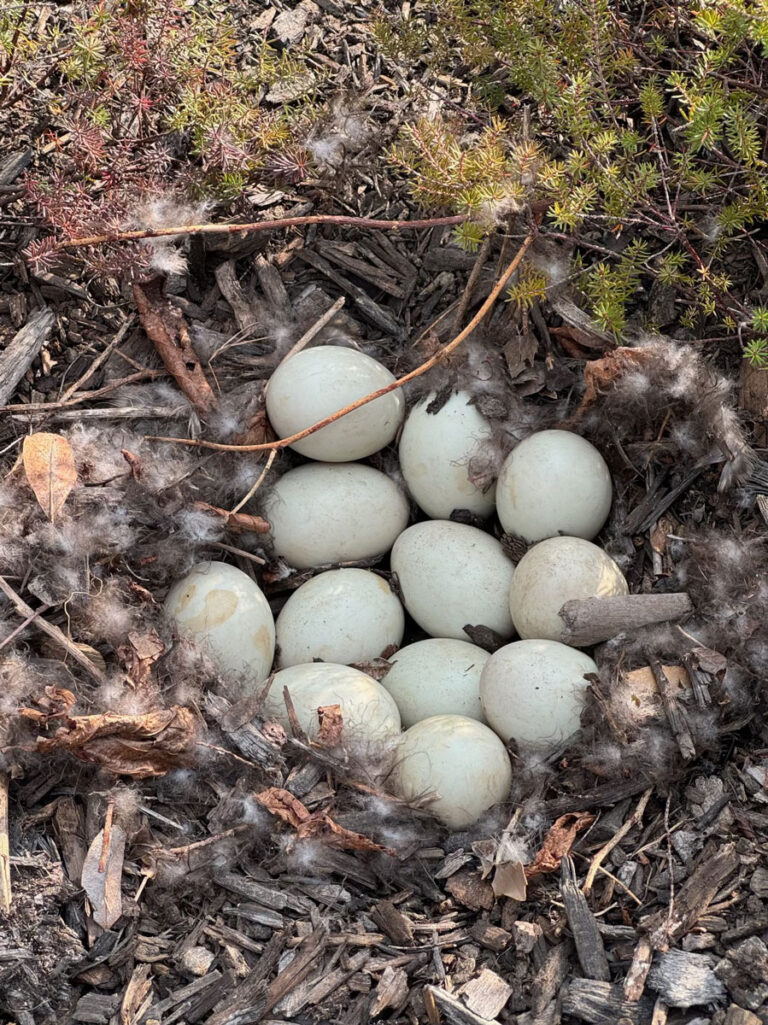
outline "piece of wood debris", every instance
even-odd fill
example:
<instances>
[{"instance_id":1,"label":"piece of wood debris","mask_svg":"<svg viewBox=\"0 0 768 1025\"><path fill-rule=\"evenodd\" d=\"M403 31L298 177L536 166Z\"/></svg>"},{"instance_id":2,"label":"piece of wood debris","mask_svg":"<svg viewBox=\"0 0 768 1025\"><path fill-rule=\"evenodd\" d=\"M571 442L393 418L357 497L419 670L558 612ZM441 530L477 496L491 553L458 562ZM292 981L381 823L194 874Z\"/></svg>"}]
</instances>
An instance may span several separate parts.
<instances>
[{"instance_id":1,"label":"piece of wood debris","mask_svg":"<svg viewBox=\"0 0 768 1025\"><path fill-rule=\"evenodd\" d=\"M426 1010L431 1025L439 1025L442 1018L452 1025L500 1025L498 1018L489 1019L477 1014L468 1008L460 999L437 987L428 984L423 991L423 996Z\"/></svg>"},{"instance_id":2,"label":"piece of wood debris","mask_svg":"<svg viewBox=\"0 0 768 1025\"><path fill-rule=\"evenodd\" d=\"M610 981L611 975L605 948L594 916L577 884L573 861L567 854L561 861L561 895L583 973L587 978L606 982Z\"/></svg>"},{"instance_id":3,"label":"piece of wood debris","mask_svg":"<svg viewBox=\"0 0 768 1025\"><path fill-rule=\"evenodd\" d=\"M298 253L298 257L329 278L350 297L357 307L361 315L372 324L384 331L397 341L403 340L404 335L403 326L383 307L378 304L360 287L336 271L327 260L312 250L304 249Z\"/></svg>"},{"instance_id":4,"label":"piece of wood debris","mask_svg":"<svg viewBox=\"0 0 768 1025\"><path fill-rule=\"evenodd\" d=\"M668 942L679 937L689 930L706 911L715 896L739 866L739 858L734 844L724 844L712 855L702 856L697 866L676 895L671 914L665 907L642 920L641 926L648 934L655 949L664 949Z\"/></svg>"},{"instance_id":5,"label":"piece of wood debris","mask_svg":"<svg viewBox=\"0 0 768 1025\"><path fill-rule=\"evenodd\" d=\"M462 870L449 878L445 885L445 889L456 901L473 910L490 910L493 906L495 899L491 884L486 880L481 879L479 875L473 870Z\"/></svg>"},{"instance_id":6,"label":"piece of wood debris","mask_svg":"<svg viewBox=\"0 0 768 1025\"><path fill-rule=\"evenodd\" d=\"M519 920L512 925L512 933L515 943L515 950L517 954L526 955L532 952L543 935L542 927L536 923Z\"/></svg>"},{"instance_id":7,"label":"piece of wood debris","mask_svg":"<svg viewBox=\"0 0 768 1025\"><path fill-rule=\"evenodd\" d=\"M570 961L573 951L572 943L561 943L549 950L531 985L531 1009L534 1014L540 1014L556 996L564 982L570 970Z\"/></svg>"},{"instance_id":8,"label":"piece of wood debris","mask_svg":"<svg viewBox=\"0 0 768 1025\"><path fill-rule=\"evenodd\" d=\"M484 920L473 923L469 931L471 937L484 948L499 953L503 951L509 946L513 934L502 928L491 924Z\"/></svg>"},{"instance_id":9,"label":"piece of wood debris","mask_svg":"<svg viewBox=\"0 0 768 1025\"><path fill-rule=\"evenodd\" d=\"M497 974L489 969L483 969L479 975L464 985L459 992L459 996L469 1010L483 1018L490 1019L496 1018L505 1006L513 991L511 987Z\"/></svg>"},{"instance_id":10,"label":"piece of wood debris","mask_svg":"<svg viewBox=\"0 0 768 1025\"><path fill-rule=\"evenodd\" d=\"M409 994L409 988L408 975L404 969L387 966L384 970L374 992L368 1012L371 1018L378 1018L386 1009L399 1010L407 1001Z\"/></svg>"},{"instance_id":11,"label":"piece of wood debris","mask_svg":"<svg viewBox=\"0 0 768 1025\"><path fill-rule=\"evenodd\" d=\"M653 1010L653 1002L645 998L637 1002L627 1000L621 987L604 981L575 978L564 989L562 1007L564 1014L574 1017L593 1025L616 1025L617 1021L639 1025L649 1021Z\"/></svg>"},{"instance_id":12,"label":"piece of wood debris","mask_svg":"<svg viewBox=\"0 0 768 1025\"><path fill-rule=\"evenodd\" d=\"M713 971L715 959L709 955L676 949L672 949L656 955L648 979L648 986L661 997L667 1006L686 1009L690 1007L721 1003L726 995L725 987Z\"/></svg>"},{"instance_id":13,"label":"piece of wood debris","mask_svg":"<svg viewBox=\"0 0 768 1025\"><path fill-rule=\"evenodd\" d=\"M237 278L236 268L233 259L219 265L214 272L217 283L222 294L231 307L237 326L242 335L247 337L258 333L260 319L258 311L254 305L246 296Z\"/></svg>"},{"instance_id":14,"label":"piece of wood debris","mask_svg":"<svg viewBox=\"0 0 768 1025\"><path fill-rule=\"evenodd\" d=\"M12 889L10 869L9 822L9 778L7 773L0 771L0 909L6 914L10 913L12 905Z\"/></svg>"},{"instance_id":15,"label":"piece of wood debris","mask_svg":"<svg viewBox=\"0 0 768 1025\"><path fill-rule=\"evenodd\" d=\"M590 646L610 639L620 633L636 630L644 626L679 619L692 612L692 604L689 596L683 592L664 594L638 594L577 599L566 602L559 611L564 626L561 638L564 643L578 647Z\"/></svg>"},{"instance_id":16,"label":"piece of wood debris","mask_svg":"<svg viewBox=\"0 0 768 1025\"><path fill-rule=\"evenodd\" d=\"M732 1003L727 1010L724 1025L762 1025L762 1019L757 1015L737 1005Z\"/></svg>"},{"instance_id":17,"label":"piece of wood debris","mask_svg":"<svg viewBox=\"0 0 768 1025\"><path fill-rule=\"evenodd\" d=\"M389 901L379 901L372 910L370 914L373 921L390 939L396 946L409 946L413 944L413 926L409 919Z\"/></svg>"},{"instance_id":18,"label":"piece of wood debris","mask_svg":"<svg viewBox=\"0 0 768 1025\"><path fill-rule=\"evenodd\" d=\"M25 325L13 336L0 354L0 405L6 405L13 396L17 386L51 334L55 321L54 313L50 308L46 307L31 314Z\"/></svg>"}]
</instances>

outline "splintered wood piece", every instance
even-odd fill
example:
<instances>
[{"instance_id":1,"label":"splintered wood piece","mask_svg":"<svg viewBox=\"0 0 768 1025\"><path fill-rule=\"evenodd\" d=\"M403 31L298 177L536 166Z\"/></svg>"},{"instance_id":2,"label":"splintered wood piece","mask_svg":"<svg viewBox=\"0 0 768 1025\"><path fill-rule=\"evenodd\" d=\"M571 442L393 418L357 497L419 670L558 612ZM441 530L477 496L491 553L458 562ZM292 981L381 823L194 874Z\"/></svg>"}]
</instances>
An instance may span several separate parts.
<instances>
[{"instance_id":1,"label":"splintered wood piece","mask_svg":"<svg viewBox=\"0 0 768 1025\"><path fill-rule=\"evenodd\" d=\"M409 919L404 915L389 901L382 900L371 911L371 917L374 922L389 938L396 946L410 946L413 942L413 927Z\"/></svg>"},{"instance_id":2,"label":"splintered wood piece","mask_svg":"<svg viewBox=\"0 0 768 1025\"><path fill-rule=\"evenodd\" d=\"M397 1009L406 1003L409 993L408 975L404 969L387 966L384 970L378 984L368 1013L371 1019L377 1018L387 1009Z\"/></svg>"},{"instance_id":3,"label":"splintered wood piece","mask_svg":"<svg viewBox=\"0 0 768 1025\"><path fill-rule=\"evenodd\" d=\"M617 1021L639 1025L650 1020L653 1009L653 1002L645 998L636 1002L627 1000L621 986L613 985L608 982L578 978L573 978L564 991L562 1006L563 1013L593 1025L616 1025Z\"/></svg>"},{"instance_id":4,"label":"splintered wood piece","mask_svg":"<svg viewBox=\"0 0 768 1025\"><path fill-rule=\"evenodd\" d=\"M503 928L496 926L484 921L480 921L471 926L469 931L472 938L483 947L489 950L499 953L505 950L509 945L512 939L512 934Z\"/></svg>"},{"instance_id":5,"label":"splintered wood piece","mask_svg":"<svg viewBox=\"0 0 768 1025\"><path fill-rule=\"evenodd\" d=\"M671 913L665 908L649 916L641 922L642 927L648 934L655 949L664 949L669 942L683 935L705 914L710 903L730 876L739 868L739 857L733 843L721 846L716 853L701 860L677 893Z\"/></svg>"},{"instance_id":6,"label":"splintered wood piece","mask_svg":"<svg viewBox=\"0 0 768 1025\"><path fill-rule=\"evenodd\" d=\"M17 386L39 353L42 347L50 335L55 322L55 316L51 309L46 307L31 314L26 323L7 344L0 355L0 405L5 405L12 398Z\"/></svg>"},{"instance_id":7,"label":"splintered wood piece","mask_svg":"<svg viewBox=\"0 0 768 1025\"><path fill-rule=\"evenodd\" d=\"M490 1019L496 1018L506 1004L513 991L511 987L497 974L489 969L483 969L479 976L469 981L460 991L459 995L469 1010L483 1018Z\"/></svg>"},{"instance_id":8,"label":"splintered wood piece","mask_svg":"<svg viewBox=\"0 0 768 1025\"><path fill-rule=\"evenodd\" d=\"M623 632L636 630L647 625L679 619L692 612L692 603L686 592L654 595L645 594L577 599L566 602L558 612L564 624L561 641L572 646L584 647L603 642Z\"/></svg>"},{"instance_id":9,"label":"splintered wood piece","mask_svg":"<svg viewBox=\"0 0 768 1025\"><path fill-rule=\"evenodd\" d=\"M440 1022L441 1017L451 1025L500 1025L498 1018L491 1019L480 1015L469 1009L460 999L437 987L429 985L424 988L425 1005L430 1022L436 1025Z\"/></svg>"},{"instance_id":10,"label":"splintered wood piece","mask_svg":"<svg viewBox=\"0 0 768 1025\"><path fill-rule=\"evenodd\" d=\"M585 897L579 889L576 880L573 861L569 856L564 856L561 863L561 892L566 914L582 969L586 978L609 982L611 975L608 960L596 920L589 907Z\"/></svg>"},{"instance_id":11,"label":"splintered wood piece","mask_svg":"<svg viewBox=\"0 0 768 1025\"><path fill-rule=\"evenodd\" d=\"M258 313L254 306L247 298L238 280L234 261L230 260L218 266L214 272L217 283L222 294L229 304L231 308L239 330L245 336L253 335L258 331L259 323Z\"/></svg>"},{"instance_id":12,"label":"splintered wood piece","mask_svg":"<svg viewBox=\"0 0 768 1025\"><path fill-rule=\"evenodd\" d=\"M662 665L656 659L649 659L649 665L654 675L660 696L666 713L670 728L674 736L681 754L684 759L688 761L696 757L696 748L690 729L686 712L682 704L678 701L673 682L667 675Z\"/></svg>"},{"instance_id":13,"label":"splintered wood piece","mask_svg":"<svg viewBox=\"0 0 768 1025\"><path fill-rule=\"evenodd\" d=\"M724 1025L761 1025L762 1019L757 1015L735 1004L731 1004L726 1013L725 1021Z\"/></svg>"}]
</instances>

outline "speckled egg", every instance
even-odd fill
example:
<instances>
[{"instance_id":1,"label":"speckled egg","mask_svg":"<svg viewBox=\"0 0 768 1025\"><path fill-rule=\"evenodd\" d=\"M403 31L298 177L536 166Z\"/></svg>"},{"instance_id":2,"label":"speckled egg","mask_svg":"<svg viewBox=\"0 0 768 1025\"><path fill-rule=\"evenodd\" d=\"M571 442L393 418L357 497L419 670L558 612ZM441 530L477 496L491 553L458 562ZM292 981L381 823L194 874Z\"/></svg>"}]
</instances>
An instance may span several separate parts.
<instances>
[{"instance_id":1,"label":"speckled egg","mask_svg":"<svg viewBox=\"0 0 768 1025\"><path fill-rule=\"evenodd\" d=\"M588 683L584 674L598 672L595 662L583 652L555 641L530 639L514 642L501 648L491 655L483 669L480 681L480 695L488 725L506 742L514 740L523 748L548 750L578 731Z\"/></svg>"}]
</instances>

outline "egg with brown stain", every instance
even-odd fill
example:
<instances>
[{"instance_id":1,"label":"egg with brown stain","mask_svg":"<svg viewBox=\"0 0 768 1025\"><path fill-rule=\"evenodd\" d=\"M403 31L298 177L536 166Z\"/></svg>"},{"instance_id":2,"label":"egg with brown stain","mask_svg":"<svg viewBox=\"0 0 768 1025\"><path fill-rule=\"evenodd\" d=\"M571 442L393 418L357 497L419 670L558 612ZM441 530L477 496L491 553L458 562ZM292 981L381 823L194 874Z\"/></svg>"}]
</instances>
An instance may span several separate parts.
<instances>
[{"instance_id":1,"label":"egg with brown stain","mask_svg":"<svg viewBox=\"0 0 768 1025\"><path fill-rule=\"evenodd\" d=\"M268 676L274 656L275 640L274 620L268 602L258 585L245 573L231 565L214 561L195 565L190 572L171 587L164 605L165 615L180 636L198 641L206 647L223 675L237 680L243 695L253 692Z\"/></svg>"}]
</instances>

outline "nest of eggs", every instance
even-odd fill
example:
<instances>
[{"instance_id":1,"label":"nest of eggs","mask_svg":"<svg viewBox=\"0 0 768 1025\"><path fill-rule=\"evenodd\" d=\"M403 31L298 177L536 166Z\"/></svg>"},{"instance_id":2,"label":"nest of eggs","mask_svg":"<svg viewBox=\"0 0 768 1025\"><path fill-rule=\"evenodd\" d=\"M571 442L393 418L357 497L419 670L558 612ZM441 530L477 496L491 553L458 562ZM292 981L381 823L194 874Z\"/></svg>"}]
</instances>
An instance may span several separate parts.
<instances>
[{"instance_id":1,"label":"nest of eggs","mask_svg":"<svg viewBox=\"0 0 768 1025\"><path fill-rule=\"evenodd\" d=\"M19 748L28 727L9 714L22 703L37 703L46 687L74 689L88 710L140 715L164 705L204 709L214 748L232 740L214 721L227 710L209 696L226 694L229 722L250 723L278 760L286 736L294 735L301 753L437 819L450 829L485 834L508 821L511 806L568 809L597 784L633 790L670 776L704 753L715 757L724 734L744 726L755 712L768 657L768 590L763 583L766 548L754 524L761 469L736 416L730 383L698 354L667 339L645 338L588 365L585 381L570 392L525 398L490 337L475 335L461 359L431 372L408 390L395 390L291 446L241 512L268 521L270 533L229 536L218 510L264 469L248 457L212 455L154 443L131 431L77 427L67 432L85 488L76 488L56 524L46 523L21 481L9 477L0 496L0 569L49 606L66 603L66 627L100 664L96 688L79 670L14 641L15 620L3 624L6 742L20 766L30 759ZM274 433L285 438L395 379L383 362L336 336L280 362L265 388L265 411ZM562 608L580 602L599 624L586 641L570 633ZM623 601L635 597L657 599L668 612L651 614ZM603 620L608 607L624 609L623 618ZM258 403L239 419L258 422Z\"/></svg>"}]
</instances>

